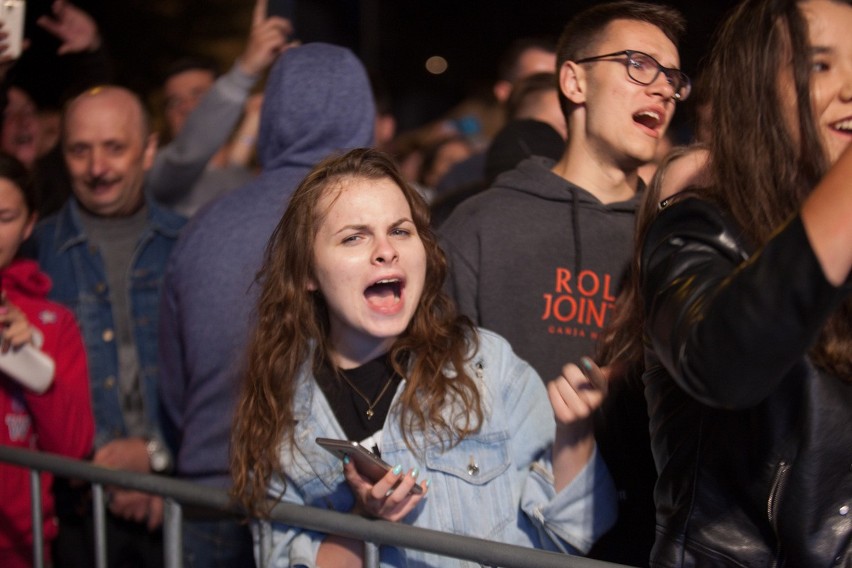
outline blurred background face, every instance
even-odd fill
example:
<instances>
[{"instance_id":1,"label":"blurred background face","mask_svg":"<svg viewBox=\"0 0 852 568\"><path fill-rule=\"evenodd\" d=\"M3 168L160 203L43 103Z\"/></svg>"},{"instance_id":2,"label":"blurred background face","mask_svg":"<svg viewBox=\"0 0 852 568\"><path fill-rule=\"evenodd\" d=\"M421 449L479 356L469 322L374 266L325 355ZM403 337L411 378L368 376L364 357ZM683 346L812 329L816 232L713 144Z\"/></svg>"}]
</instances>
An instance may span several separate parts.
<instances>
[{"instance_id":1,"label":"blurred background face","mask_svg":"<svg viewBox=\"0 0 852 568\"><path fill-rule=\"evenodd\" d=\"M4 268L9 265L14 258L22 242L28 238L35 222L35 216L28 211L21 189L9 179L0 177L0 268Z\"/></svg>"},{"instance_id":2,"label":"blurred background face","mask_svg":"<svg viewBox=\"0 0 852 568\"><path fill-rule=\"evenodd\" d=\"M531 48L523 53L519 59L518 63L517 74L514 80L518 80L540 72L554 72L556 68L556 53L545 51L541 49Z\"/></svg>"},{"instance_id":3,"label":"blurred background face","mask_svg":"<svg viewBox=\"0 0 852 568\"><path fill-rule=\"evenodd\" d=\"M8 91L8 102L4 113L2 131L0 131L0 149L21 161L28 169L32 169L40 149L40 127L36 105L26 92L16 87L11 87Z\"/></svg>"},{"instance_id":4,"label":"blurred background face","mask_svg":"<svg viewBox=\"0 0 852 568\"><path fill-rule=\"evenodd\" d=\"M499 102L504 103L507 101L511 93L514 83L534 74L544 72L553 73L556 69L556 54L536 47L531 47L523 52L518 59L513 73L513 77L507 80L498 81L494 86L494 93L495 97Z\"/></svg>"},{"instance_id":5,"label":"blurred background face","mask_svg":"<svg viewBox=\"0 0 852 568\"><path fill-rule=\"evenodd\" d=\"M122 216L132 214L142 205L144 174L152 165L155 149L154 137L146 136L141 110L137 101L129 94L115 89L108 89L93 95L87 94L80 97L69 107L65 121L63 148L66 163L71 178L74 195L84 207L95 215L108 216Z\"/></svg>"},{"instance_id":6,"label":"blurred background face","mask_svg":"<svg viewBox=\"0 0 852 568\"><path fill-rule=\"evenodd\" d=\"M171 76L164 84L165 108L165 118L169 129L169 133L173 137L180 133L188 116L195 109L202 98L212 86L215 81L214 75L209 71L198 69L191 69Z\"/></svg>"}]
</instances>

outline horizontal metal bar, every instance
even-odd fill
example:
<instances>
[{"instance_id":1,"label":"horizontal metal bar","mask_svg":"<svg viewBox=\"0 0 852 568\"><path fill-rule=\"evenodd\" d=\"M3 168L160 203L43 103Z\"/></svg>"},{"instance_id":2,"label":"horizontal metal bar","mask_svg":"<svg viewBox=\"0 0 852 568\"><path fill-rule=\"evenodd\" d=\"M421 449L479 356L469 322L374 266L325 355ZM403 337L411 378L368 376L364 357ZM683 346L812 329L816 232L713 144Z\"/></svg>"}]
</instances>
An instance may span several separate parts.
<instances>
[{"instance_id":1,"label":"horizontal metal bar","mask_svg":"<svg viewBox=\"0 0 852 568\"><path fill-rule=\"evenodd\" d=\"M280 503L271 510L271 520L320 532L334 534L381 544L424 551L450 557L509 568L535 566L541 568L625 568L621 565L565 554L561 554L421 528L311 507ZM0 461L45 471L67 477L84 479L96 483L120 486L172 498L184 504L217 509L239 517L246 516L231 501L226 491L173 478L107 469L83 461L70 459L46 453L0 446Z\"/></svg>"}]
</instances>

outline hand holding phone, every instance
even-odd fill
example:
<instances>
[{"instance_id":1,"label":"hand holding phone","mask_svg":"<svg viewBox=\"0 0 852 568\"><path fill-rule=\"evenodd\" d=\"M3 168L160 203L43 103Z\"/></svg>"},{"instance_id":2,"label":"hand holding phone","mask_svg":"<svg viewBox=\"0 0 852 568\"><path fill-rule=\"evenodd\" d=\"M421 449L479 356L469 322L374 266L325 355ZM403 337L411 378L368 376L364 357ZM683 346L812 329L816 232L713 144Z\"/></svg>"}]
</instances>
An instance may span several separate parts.
<instances>
[{"instance_id":1,"label":"hand holding phone","mask_svg":"<svg viewBox=\"0 0 852 568\"><path fill-rule=\"evenodd\" d=\"M355 465L359 473L373 482L377 482L391 470L392 466L361 445L357 442L317 437L316 443L342 460L347 455ZM415 494L420 494L424 491L420 485L415 484L410 491Z\"/></svg>"},{"instance_id":2,"label":"hand holding phone","mask_svg":"<svg viewBox=\"0 0 852 568\"><path fill-rule=\"evenodd\" d=\"M5 58L17 59L21 55L24 36L24 30L25 0L0 0L0 22L3 22L2 31L6 36L2 43L6 45L6 49L0 55Z\"/></svg>"},{"instance_id":3,"label":"hand holding phone","mask_svg":"<svg viewBox=\"0 0 852 568\"><path fill-rule=\"evenodd\" d=\"M0 371L29 389L39 394L44 393L53 383L55 372L55 361L32 343L41 344L44 338L39 330L30 326L25 314L7 299L4 291L0 295L0 344Z\"/></svg>"}]
</instances>

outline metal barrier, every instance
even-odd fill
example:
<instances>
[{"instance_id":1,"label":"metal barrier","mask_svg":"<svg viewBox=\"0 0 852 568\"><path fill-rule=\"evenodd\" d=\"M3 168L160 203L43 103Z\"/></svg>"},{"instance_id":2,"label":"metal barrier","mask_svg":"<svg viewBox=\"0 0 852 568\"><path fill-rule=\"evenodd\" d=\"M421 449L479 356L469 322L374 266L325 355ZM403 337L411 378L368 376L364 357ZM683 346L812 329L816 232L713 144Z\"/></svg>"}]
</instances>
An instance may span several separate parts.
<instances>
[{"instance_id":1,"label":"metal barrier","mask_svg":"<svg viewBox=\"0 0 852 568\"><path fill-rule=\"evenodd\" d=\"M47 471L61 476L86 480L93 484L93 503L95 515L95 534L96 568L106 568L105 514L104 485L113 485L165 496L164 533L165 568L182 568L181 522L183 505L206 507L241 515L231 502L227 492L173 478L106 469L84 461L70 459L46 453L0 446L0 461L30 469L34 539L35 567L43 567L43 545L40 480L39 471ZM271 520L320 532L358 539L368 543L365 566L378 566L377 544L419 550L487 565L509 568L551 568L626 568L622 565L458 535L310 507L279 503L271 511Z\"/></svg>"}]
</instances>

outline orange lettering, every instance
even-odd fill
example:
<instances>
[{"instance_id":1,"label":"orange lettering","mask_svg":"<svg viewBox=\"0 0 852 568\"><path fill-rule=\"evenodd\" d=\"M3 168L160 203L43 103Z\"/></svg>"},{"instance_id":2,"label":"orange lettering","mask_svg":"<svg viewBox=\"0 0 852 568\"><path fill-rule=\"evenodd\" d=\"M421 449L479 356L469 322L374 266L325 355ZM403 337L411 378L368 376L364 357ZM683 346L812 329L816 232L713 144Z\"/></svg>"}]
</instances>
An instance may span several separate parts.
<instances>
[{"instance_id":1,"label":"orange lettering","mask_svg":"<svg viewBox=\"0 0 852 568\"><path fill-rule=\"evenodd\" d=\"M611 275L605 273L604 278L604 287L603 300L611 302L615 302L616 298L611 291Z\"/></svg>"},{"instance_id":2,"label":"orange lettering","mask_svg":"<svg viewBox=\"0 0 852 568\"><path fill-rule=\"evenodd\" d=\"M553 309L553 314L556 319L563 322L567 322L572 320L575 318L577 311L577 304L572 296L561 296L554 302ZM562 304L567 302L571 311L566 314L562 312L561 308Z\"/></svg>"},{"instance_id":3,"label":"orange lettering","mask_svg":"<svg viewBox=\"0 0 852 568\"><path fill-rule=\"evenodd\" d=\"M543 294L544 298L546 302L545 310L541 317L542 320L546 320L550 317L552 308L552 294Z\"/></svg>"},{"instance_id":4,"label":"orange lettering","mask_svg":"<svg viewBox=\"0 0 852 568\"><path fill-rule=\"evenodd\" d=\"M600 287L600 282L598 276L593 272L589 270L585 270L580 273L577 283L578 289L583 296L591 297L597 294ZM584 286L584 282L587 282L591 280L592 287L588 289Z\"/></svg>"},{"instance_id":5,"label":"orange lettering","mask_svg":"<svg viewBox=\"0 0 852 568\"><path fill-rule=\"evenodd\" d=\"M557 268L556 273L556 277L555 292L566 292L570 294L572 293L569 284L568 284L571 278L571 273L569 270L562 268Z\"/></svg>"},{"instance_id":6,"label":"orange lettering","mask_svg":"<svg viewBox=\"0 0 852 568\"><path fill-rule=\"evenodd\" d=\"M594 302L588 302L587 318L585 322L588 325L592 325L592 321L594 318L594 324L601 329L604 325L605 315L608 304L602 302L599 305L599 310L596 306Z\"/></svg>"}]
</instances>

